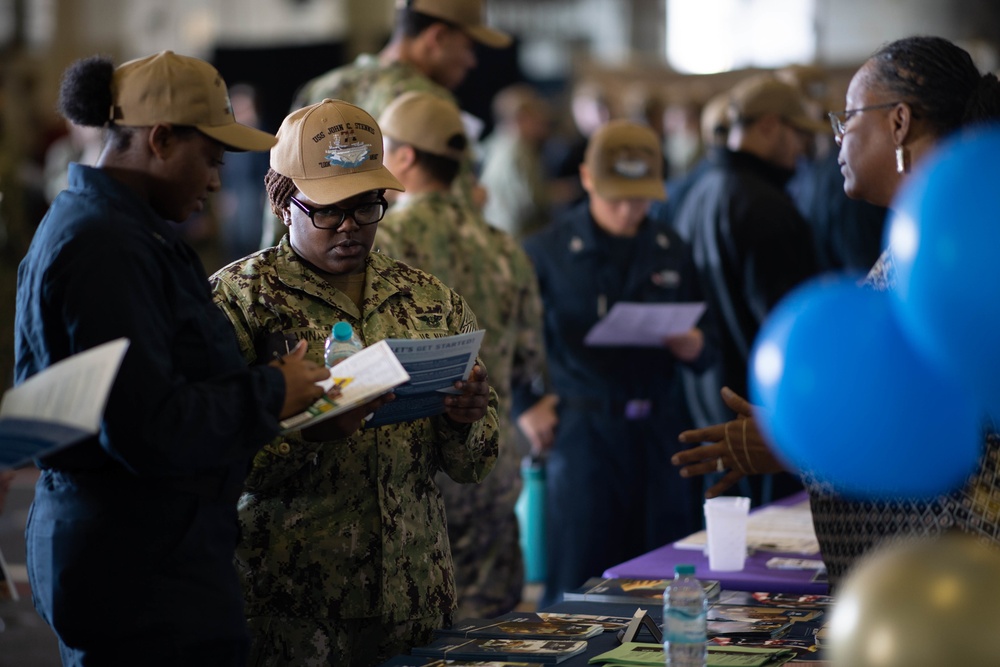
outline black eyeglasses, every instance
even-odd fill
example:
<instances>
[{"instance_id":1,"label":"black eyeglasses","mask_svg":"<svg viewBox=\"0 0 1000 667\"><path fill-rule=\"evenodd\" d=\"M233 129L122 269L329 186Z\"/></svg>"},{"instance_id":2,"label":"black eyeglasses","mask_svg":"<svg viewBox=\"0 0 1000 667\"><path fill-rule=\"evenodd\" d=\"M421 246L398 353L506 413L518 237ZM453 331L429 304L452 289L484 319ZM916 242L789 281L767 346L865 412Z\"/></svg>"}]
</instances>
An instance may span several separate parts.
<instances>
[{"instance_id":1,"label":"black eyeglasses","mask_svg":"<svg viewBox=\"0 0 1000 667\"><path fill-rule=\"evenodd\" d=\"M335 230L342 225L348 215L360 226L369 225L379 222L384 216L388 207L387 201L381 196L370 202L365 202L350 208L342 208L335 206L326 206L319 208L314 208L300 201L295 196L290 196L290 200L309 217L314 227L326 230Z\"/></svg>"},{"instance_id":2,"label":"black eyeglasses","mask_svg":"<svg viewBox=\"0 0 1000 667\"><path fill-rule=\"evenodd\" d=\"M846 132L846 124L851 117L856 114L864 111L895 107L902 102L895 102L885 103L841 111L842 112L829 112L828 114L835 137L838 142L841 140Z\"/></svg>"}]
</instances>

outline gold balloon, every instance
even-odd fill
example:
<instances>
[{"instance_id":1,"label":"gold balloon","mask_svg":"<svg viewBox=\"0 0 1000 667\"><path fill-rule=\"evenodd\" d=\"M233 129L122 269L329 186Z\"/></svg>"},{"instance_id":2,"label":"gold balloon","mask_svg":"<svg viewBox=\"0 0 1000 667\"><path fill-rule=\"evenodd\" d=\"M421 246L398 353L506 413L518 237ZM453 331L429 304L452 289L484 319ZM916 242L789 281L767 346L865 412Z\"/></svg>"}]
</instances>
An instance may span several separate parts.
<instances>
[{"instance_id":1,"label":"gold balloon","mask_svg":"<svg viewBox=\"0 0 1000 667\"><path fill-rule=\"evenodd\" d=\"M836 667L993 667L1000 665L1000 550L966 535L955 533L936 539L924 539L896 543L880 549L856 567L839 590L829 626L831 663Z\"/></svg>"}]
</instances>

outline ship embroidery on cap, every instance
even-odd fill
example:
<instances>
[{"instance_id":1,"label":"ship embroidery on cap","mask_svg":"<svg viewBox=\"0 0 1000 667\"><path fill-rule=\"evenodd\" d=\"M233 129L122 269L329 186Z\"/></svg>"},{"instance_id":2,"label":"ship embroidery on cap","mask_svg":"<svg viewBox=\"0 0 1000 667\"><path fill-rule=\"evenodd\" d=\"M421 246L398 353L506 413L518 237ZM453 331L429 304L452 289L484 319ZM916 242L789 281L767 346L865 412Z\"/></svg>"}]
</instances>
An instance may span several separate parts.
<instances>
[{"instance_id":1,"label":"ship embroidery on cap","mask_svg":"<svg viewBox=\"0 0 1000 667\"><path fill-rule=\"evenodd\" d=\"M651 172L651 166L647 157L628 152L622 152L616 158L612 164L612 171L617 175L625 178L634 179L638 179L648 177Z\"/></svg>"},{"instance_id":2,"label":"ship embroidery on cap","mask_svg":"<svg viewBox=\"0 0 1000 667\"><path fill-rule=\"evenodd\" d=\"M326 158L331 166L354 168L364 164L370 152L371 145L358 140L352 135L353 141L347 145L343 143L342 134L335 134L325 154Z\"/></svg>"}]
</instances>

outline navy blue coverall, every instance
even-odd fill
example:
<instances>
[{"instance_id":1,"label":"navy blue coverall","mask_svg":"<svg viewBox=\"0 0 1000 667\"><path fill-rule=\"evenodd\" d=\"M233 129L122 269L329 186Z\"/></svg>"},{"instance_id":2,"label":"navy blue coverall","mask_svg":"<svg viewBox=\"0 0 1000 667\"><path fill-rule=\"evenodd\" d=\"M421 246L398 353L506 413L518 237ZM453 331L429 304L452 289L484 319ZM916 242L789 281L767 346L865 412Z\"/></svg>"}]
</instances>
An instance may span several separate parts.
<instances>
[{"instance_id":1,"label":"navy blue coverall","mask_svg":"<svg viewBox=\"0 0 1000 667\"><path fill-rule=\"evenodd\" d=\"M22 381L65 357L121 336L132 341L111 392L99 435L44 459L27 525L28 572L36 608L57 633L64 664L225 665L244 662L248 639L233 556L238 537L236 504L252 455L276 432L284 396L284 381L279 370L265 366L247 369L231 326L211 300L207 278L199 258L146 202L101 170L71 164L68 189L59 194L40 225L19 270L16 309L16 381Z\"/></svg>"},{"instance_id":2,"label":"navy blue coverall","mask_svg":"<svg viewBox=\"0 0 1000 667\"><path fill-rule=\"evenodd\" d=\"M546 347L552 390L559 396L557 436L546 463L546 585L540 606L559 602L562 592L578 587L590 576L600 576L606 568L688 534L696 529L691 482L681 478L669 459L680 447L676 437L688 424L675 358L666 348L588 347L582 342L589 329L617 302L686 302L699 300L694 266L686 245L668 225L647 218L634 239L615 238L603 233L593 220L586 200L566 215L523 243L535 266L543 302Z\"/></svg>"}]
</instances>

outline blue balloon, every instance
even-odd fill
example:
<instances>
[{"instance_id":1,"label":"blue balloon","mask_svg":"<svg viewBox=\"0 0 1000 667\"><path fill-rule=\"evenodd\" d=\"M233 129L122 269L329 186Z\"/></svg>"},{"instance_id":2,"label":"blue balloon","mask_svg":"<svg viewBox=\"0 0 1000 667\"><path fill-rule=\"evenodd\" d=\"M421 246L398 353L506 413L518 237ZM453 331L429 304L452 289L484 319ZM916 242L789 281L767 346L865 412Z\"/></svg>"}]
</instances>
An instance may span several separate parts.
<instances>
[{"instance_id":1,"label":"blue balloon","mask_svg":"<svg viewBox=\"0 0 1000 667\"><path fill-rule=\"evenodd\" d=\"M800 286L779 303L762 327L751 352L749 383L759 425L780 456L808 478L831 485L836 492L852 497L926 499L959 488L976 468L982 446L979 412L972 399L960 386L925 361L903 335L892 312L888 294L859 286L854 277L823 277Z\"/></svg>"},{"instance_id":2,"label":"blue balloon","mask_svg":"<svg viewBox=\"0 0 1000 667\"><path fill-rule=\"evenodd\" d=\"M946 142L914 172L895 200L886 233L896 266L897 284L891 300L905 334L932 363L964 384L987 412L1000 416L1000 345L996 342L1000 326L1000 272L997 268L1000 251L1000 128L994 126L965 134Z\"/></svg>"}]
</instances>

